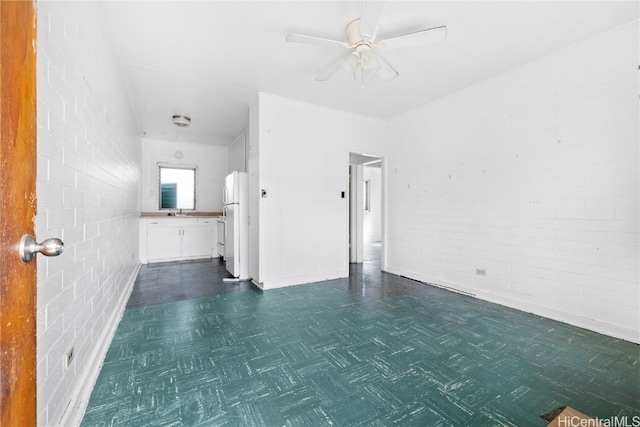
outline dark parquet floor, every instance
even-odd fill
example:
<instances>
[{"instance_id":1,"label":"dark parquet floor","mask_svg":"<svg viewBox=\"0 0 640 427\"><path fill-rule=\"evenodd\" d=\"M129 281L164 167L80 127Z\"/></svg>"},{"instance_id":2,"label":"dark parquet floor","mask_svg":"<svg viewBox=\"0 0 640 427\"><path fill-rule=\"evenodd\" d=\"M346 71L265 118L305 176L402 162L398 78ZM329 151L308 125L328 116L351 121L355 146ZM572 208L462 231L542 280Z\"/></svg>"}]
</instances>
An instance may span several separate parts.
<instances>
[{"instance_id":1,"label":"dark parquet floor","mask_svg":"<svg viewBox=\"0 0 640 427\"><path fill-rule=\"evenodd\" d=\"M363 264L353 264L348 278L262 292L248 283L235 284L221 281L226 275L223 264L215 260L143 265L128 305L109 350L83 420L85 426L284 426L452 426L546 426L540 416L566 404L595 417L640 417L640 346L620 340L379 271L379 246L370 246Z\"/></svg>"}]
</instances>

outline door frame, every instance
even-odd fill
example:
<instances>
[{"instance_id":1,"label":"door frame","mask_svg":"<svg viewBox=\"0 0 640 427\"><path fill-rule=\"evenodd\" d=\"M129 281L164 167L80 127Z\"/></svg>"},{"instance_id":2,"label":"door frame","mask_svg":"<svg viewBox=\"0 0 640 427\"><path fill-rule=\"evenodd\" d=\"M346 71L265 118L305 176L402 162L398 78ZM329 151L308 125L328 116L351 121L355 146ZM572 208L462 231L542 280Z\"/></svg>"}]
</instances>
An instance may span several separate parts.
<instances>
[{"instance_id":1,"label":"door frame","mask_svg":"<svg viewBox=\"0 0 640 427\"><path fill-rule=\"evenodd\" d=\"M350 159L353 155L365 156L380 159L381 165L381 246L380 260L381 271L385 271L386 261L386 214L387 210L386 199L386 158L382 155L371 153L362 153L357 150L352 150L347 152L347 180L348 196L346 213L347 219L347 225L346 238L347 242L346 261L348 266L351 263L363 263L363 215L353 215L353 211L362 206L362 188L364 179L363 168L363 164L358 165ZM353 238L358 240L358 244L354 249ZM353 173L356 169L360 172ZM357 230L354 234L354 226Z\"/></svg>"},{"instance_id":2,"label":"door frame","mask_svg":"<svg viewBox=\"0 0 640 427\"><path fill-rule=\"evenodd\" d=\"M349 174L349 195L348 199L349 209L349 263L363 263L363 210L361 209L363 202L363 194L362 190L363 176L363 168L362 164L350 163Z\"/></svg>"}]
</instances>

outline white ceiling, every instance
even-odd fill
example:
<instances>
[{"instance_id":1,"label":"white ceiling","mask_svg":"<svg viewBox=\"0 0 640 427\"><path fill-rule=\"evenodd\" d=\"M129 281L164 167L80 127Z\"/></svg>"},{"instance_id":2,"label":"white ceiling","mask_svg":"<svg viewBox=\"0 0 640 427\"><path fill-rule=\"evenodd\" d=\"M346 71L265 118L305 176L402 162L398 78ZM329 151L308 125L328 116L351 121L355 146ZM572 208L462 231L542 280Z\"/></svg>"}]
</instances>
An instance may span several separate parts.
<instances>
[{"instance_id":1,"label":"white ceiling","mask_svg":"<svg viewBox=\"0 0 640 427\"><path fill-rule=\"evenodd\" d=\"M227 145L248 126L248 107L259 91L383 119L389 118L560 50L613 28L639 19L638 1L536 1L387 1L380 20L379 39L445 24L448 29L448 37L442 44L384 52L383 56L401 75L387 83L374 76L366 78L364 88L352 84L352 76L342 70L327 82L314 81L317 74L345 54L338 48L284 42L286 33L300 33L337 40L345 40L344 27L360 15L361 1L160 1L104 1L105 10L141 133L151 138ZM171 123L172 114L187 114L193 119L190 128L178 128Z\"/></svg>"}]
</instances>

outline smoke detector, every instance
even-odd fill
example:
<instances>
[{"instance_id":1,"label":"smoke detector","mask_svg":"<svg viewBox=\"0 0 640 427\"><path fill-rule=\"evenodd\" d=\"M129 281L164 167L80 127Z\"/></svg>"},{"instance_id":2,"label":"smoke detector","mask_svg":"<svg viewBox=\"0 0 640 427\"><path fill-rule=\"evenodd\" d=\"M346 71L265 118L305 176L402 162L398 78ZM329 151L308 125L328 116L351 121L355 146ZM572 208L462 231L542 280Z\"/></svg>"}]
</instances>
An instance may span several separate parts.
<instances>
[{"instance_id":1,"label":"smoke detector","mask_svg":"<svg viewBox=\"0 0 640 427\"><path fill-rule=\"evenodd\" d=\"M173 123L177 126L182 127L186 127L190 126L191 118L185 115L173 115Z\"/></svg>"}]
</instances>

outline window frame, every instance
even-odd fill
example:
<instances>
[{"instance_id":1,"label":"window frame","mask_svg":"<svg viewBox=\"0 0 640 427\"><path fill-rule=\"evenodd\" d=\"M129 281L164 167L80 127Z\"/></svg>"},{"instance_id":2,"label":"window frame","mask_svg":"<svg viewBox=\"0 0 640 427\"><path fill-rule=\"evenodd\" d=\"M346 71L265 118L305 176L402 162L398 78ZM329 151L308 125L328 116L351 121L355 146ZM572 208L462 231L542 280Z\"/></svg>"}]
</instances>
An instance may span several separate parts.
<instances>
[{"instance_id":1,"label":"window frame","mask_svg":"<svg viewBox=\"0 0 640 427\"><path fill-rule=\"evenodd\" d=\"M363 181L363 207L365 211L370 212L371 210L370 190L371 180L369 179Z\"/></svg>"},{"instance_id":2,"label":"window frame","mask_svg":"<svg viewBox=\"0 0 640 427\"><path fill-rule=\"evenodd\" d=\"M158 163L157 166L157 206L159 211L174 211L178 210L187 211L195 211L197 207L197 188L198 169L197 165L174 164L168 163ZM193 208L188 208L172 207L170 208L162 206L163 199L162 198L162 169L186 170L193 171Z\"/></svg>"}]
</instances>

